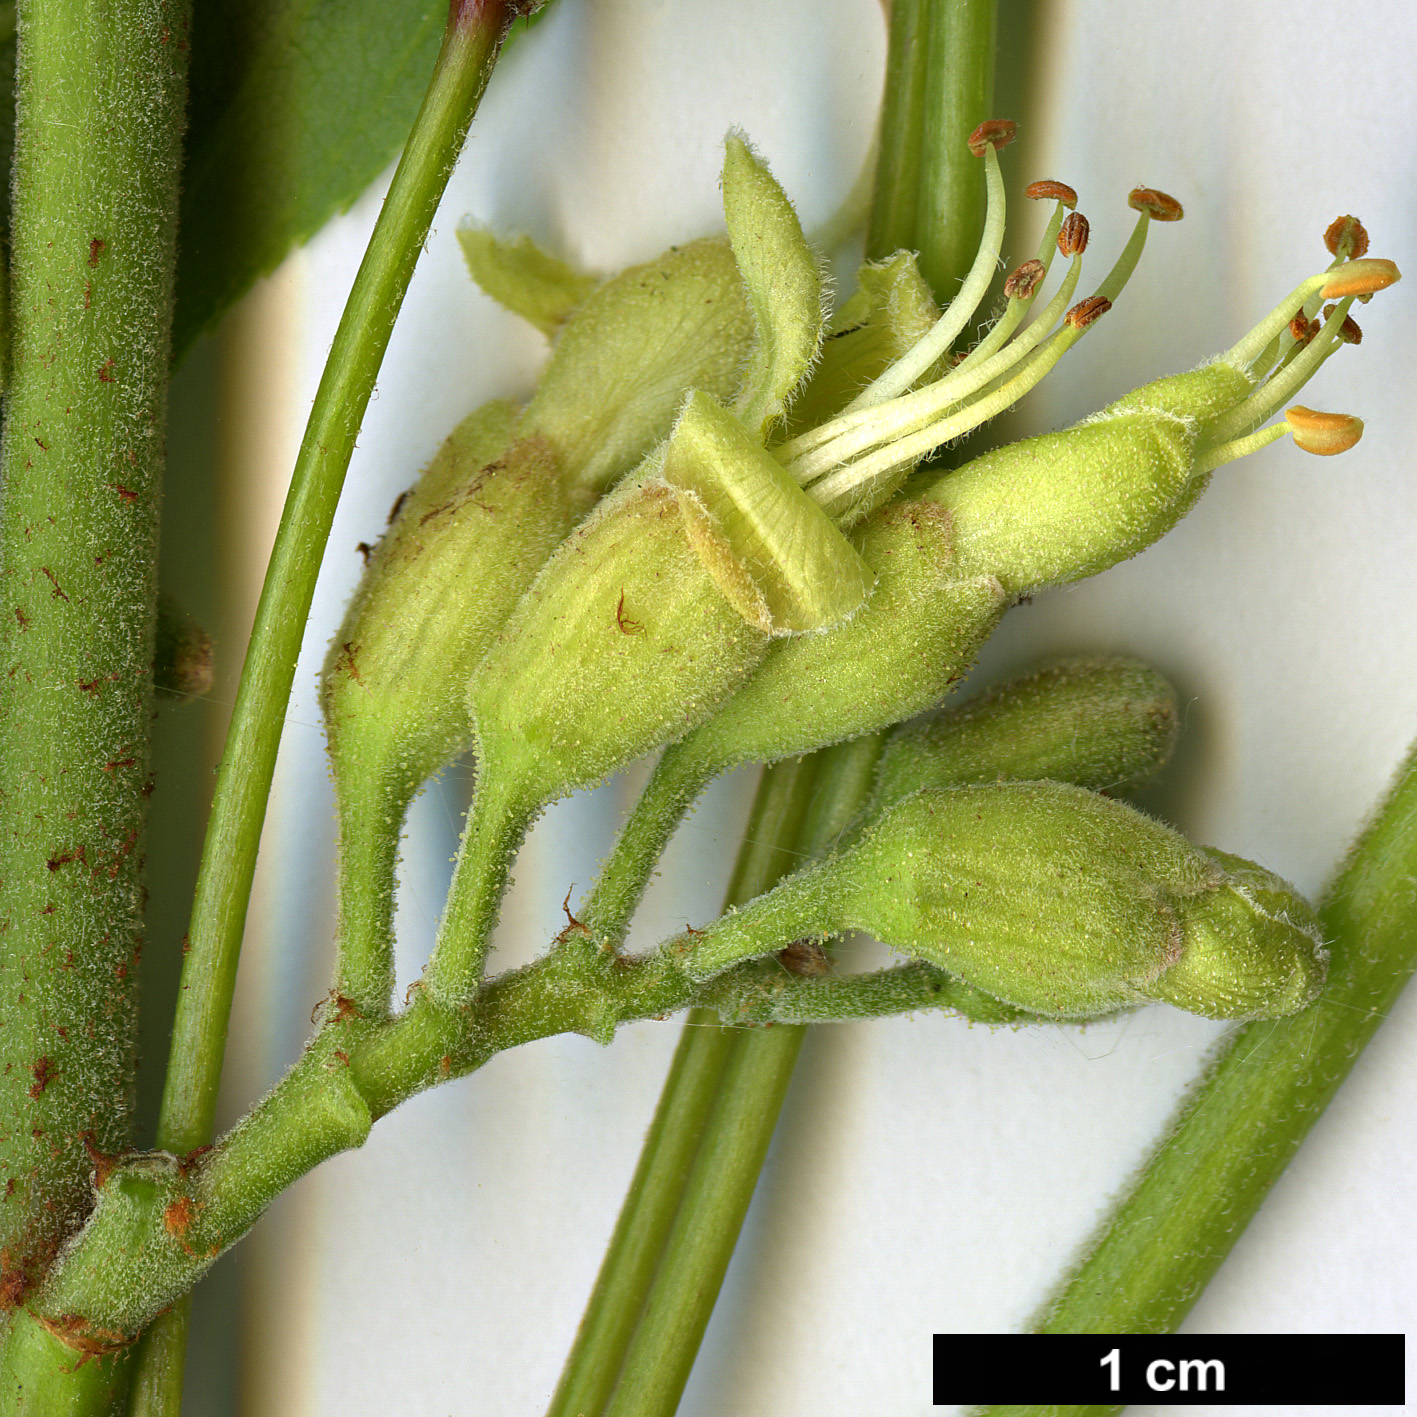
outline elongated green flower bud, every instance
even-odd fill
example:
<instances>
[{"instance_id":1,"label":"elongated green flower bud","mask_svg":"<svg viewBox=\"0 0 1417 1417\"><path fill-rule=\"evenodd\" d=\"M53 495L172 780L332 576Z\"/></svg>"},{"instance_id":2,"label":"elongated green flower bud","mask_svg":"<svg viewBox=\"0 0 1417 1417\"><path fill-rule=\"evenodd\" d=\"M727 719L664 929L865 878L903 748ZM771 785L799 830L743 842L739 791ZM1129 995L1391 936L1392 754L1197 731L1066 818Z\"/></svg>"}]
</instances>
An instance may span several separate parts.
<instances>
[{"instance_id":1,"label":"elongated green flower bud","mask_svg":"<svg viewBox=\"0 0 1417 1417\"><path fill-rule=\"evenodd\" d=\"M536 393L521 416L501 402L478 410L455 431L415 489L397 503L389 532L368 558L368 566L327 659L321 688L341 821L341 974L336 987L368 1014L385 1010L391 985L389 931L397 838L407 806L418 787L473 741L466 697L469 678L537 572L605 488L667 435L690 386L730 392L737 387L751 332L742 286L726 240L697 242L623 273L595 289L565 325Z\"/></svg>"},{"instance_id":2,"label":"elongated green flower bud","mask_svg":"<svg viewBox=\"0 0 1417 1417\"><path fill-rule=\"evenodd\" d=\"M1251 863L1193 847L1177 833L1121 804L1060 783L1018 783L917 792L886 811L858 842L678 945L690 974L705 978L799 936L860 928L1008 1003L1054 1018L1090 1017L1157 999L1212 1018L1282 1017L1308 1005L1322 987L1326 958L1314 912L1283 881Z\"/></svg>"},{"instance_id":3,"label":"elongated green flower bud","mask_svg":"<svg viewBox=\"0 0 1417 1417\"><path fill-rule=\"evenodd\" d=\"M1075 658L1058 662L1004 684L924 722L903 727L890 736L878 765L869 816L873 817L920 788L957 786L998 781L1052 779L1095 790L1122 791L1152 777L1171 755L1178 729L1177 703L1171 686L1151 668L1134 660Z\"/></svg>"}]
</instances>

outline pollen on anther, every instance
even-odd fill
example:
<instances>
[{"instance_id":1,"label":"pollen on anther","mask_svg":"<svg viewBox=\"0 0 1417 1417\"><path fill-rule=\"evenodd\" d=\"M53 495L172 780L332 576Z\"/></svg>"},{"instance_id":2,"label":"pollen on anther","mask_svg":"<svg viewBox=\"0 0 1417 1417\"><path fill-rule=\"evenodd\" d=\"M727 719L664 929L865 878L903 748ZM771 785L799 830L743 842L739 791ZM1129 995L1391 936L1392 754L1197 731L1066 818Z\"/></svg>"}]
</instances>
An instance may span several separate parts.
<instances>
[{"instance_id":1,"label":"pollen on anther","mask_svg":"<svg viewBox=\"0 0 1417 1417\"><path fill-rule=\"evenodd\" d=\"M971 153L976 156L983 156L986 150L991 147L997 151L1014 140L1016 133L1016 125L1013 120L1001 119L990 119L980 124L971 134L968 139L968 145Z\"/></svg>"},{"instance_id":2,"label":"pollen on anther","mask_svg":"<svg viewBox=\"0 0 1417 1417\"><path fill-rule=\"evenodd\" d=\"M1369 246L1368 233L1358 218L1350 215L1344 215L1335 219L1324 232L1324 243L1330 254L1337 256L1342 255L1347 259L1359 259L1365 255Z\"/></svg>"},{"instance_id":3,"label":"pollen on anther","mask_svg":"<svg viewBox=\"0 0 1417 1417\"><path fill-rule=\"evenodd\" d=\"M1061 255L1070 258L1083 253L1087 249L1090 233L1090 226L1087 219L1082 213L1074 211L1062 223L1057 239L1057 246Z\"/></svg>"},{"instance_id":4,"label":"pollen on anther","mask_svg":"<svg viewBox=\"0 0 1417 1417\"><path fill-rule=\"evenodd\" d=\"M1139 187L1132 190L1128 198L1128 205L1134 210L1146 212L1153 219L1159 221L1176 221L1182 219L1184 214L1182 206L1176 199L1161 191L1145 187Z\"/></svg>"},{"instance_id":5,"label":"pollen on anther","mask_svg":"<svg viewBox=\"0 0 1417 1417\"><path fill-rule=\"evenodd\" d=\"M1077 329L1085 329L1112 308L1112 302L1104 297L1095 295L1080 302L1069 310L1065 318L1066 323Z\"/></svg>"},{"instance_id":6,"label":"pollen on anther","mask_svg":"<svg viewBox=\"0 0 1417 1417\"><path fill-rule=\"evenodd\" d=\"M1348 450L1360 440L1364 426L1361 420L1349 415L1321 412L1297 405L1286 410L1285 421L1295 444L1304 451L1321 456L1334 455Z\"/></svg>"},{"instance_id":7,"label":"pollen on anther","mask_svg":"<svg viewBox=\"0 0 1417 1417\"><path fill-rule=\"evenodd\" d=\"M1004 284L1004 294L1011 299L1026 299L1033 295L1046 276L1046 269L1040 260L1030 259L1022 264L1009 275Z\"/></svg>"},{"instance_id":8,"label":"pollen on anther","mask_svg":"<svg viewBox=\"0 0 1417 1417\"><path fill-rule=\"evenodd\" d=\"M1062 203L1070 209L1075 209L1078 199L1076 191L1066 184L1053 180L1041 180L1031 183L1025 190L1025 197L1035 200L1053 199Z\"/></svg>"},{"instance_id":9,"label":"pollen on anther","mask_svg":"<svg viewBox=\"0 0 1417 1417\"><path fill-rule=\"evenodd\" d=\"M1320 326L1318 319L1306 320L1301 310L1289 323L1289 333L1296 343L1307 343L1318 333Z\"/></svg>"}]
</instances>

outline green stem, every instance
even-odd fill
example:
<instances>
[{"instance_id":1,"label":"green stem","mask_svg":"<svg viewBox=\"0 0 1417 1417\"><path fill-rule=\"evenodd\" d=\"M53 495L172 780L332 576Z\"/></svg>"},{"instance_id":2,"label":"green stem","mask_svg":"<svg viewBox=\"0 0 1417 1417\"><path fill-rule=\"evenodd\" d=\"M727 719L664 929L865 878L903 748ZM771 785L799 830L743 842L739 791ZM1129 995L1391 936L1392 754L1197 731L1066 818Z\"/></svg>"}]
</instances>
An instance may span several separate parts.
<instances>
[{"instance_id":1,"label":"green stem","mask_svg":"<svg viewBox=\"0 0 1417 1417\"><path fill-rule=\"evenodd\" d=\"M680 1183L682 1197L640 1320L624 1356L623 1371L607 1411L619 1417L655 1413L672 1414L687 1382L756 1186L806 1031L804 1023L740 1032L724 1065L716 1098L701 1131L703 1138L687 1180ZM810 793L795 832L778 836L777 880L835 841L866 800L883 744L882 735L872 735L811 756L802 768ZM671 1075L660 1109L670 1106L675 1081ZM781 965L756 966L754 974L781 973ZM776 882L766 877L754 883L758 895ZM673 1189L673 1175L658 1179L664 1192ZM757 836L750 828L744 850Z\"/></svg>"},{"instance_id":2,"label":"green stem","mask_svg":"<svg viewBox=\"0 0 1417 1417\"><path fill-rule=\"evenodd\" d=\"M0 1168L6 1177L0 1245L7 1307L36 1280L91 1206L91 1150L114 1153L129 1145L133 1110L137 956L142 940L141 866L148 794L158 532L187 55L184 0L139 6L112 0L21 4L11 268L12 378L5 418L0 516L0 847L0 974L6 981L0 1044ZM11 1376L47 1347L41 1342L7 1358ZM0 1403L20 1401L8 1380Z\"/></svg>"},{"instance_id":3,"label":"green stem","mask_svg":"<svg viewBox=\"0 0 1417 1417\"><path fill-rule=\"evenodd\" d=\"M451 0L444 40L425 96L350 294L330 352L299 453L263 588L218 778L193 908L158 1131L157 1146L181 1155L203 1145L211 1137L237 963L261 830L298 654L327 537L358 431L405 292L515 7L507 0ZM171 1342L146 1348L140 1382L157 1391L175 1387L145 1367L183 1352L176 1311L169 1322Z\"/></svg>"},{"instance_id":4,"label":"green stem","mask_svg":"<svg viewBox=\"0 0 1417 1417\"><path fill-rule=\"evenodd\" d=\"M471 0L455 5L429 87L356 278L331 349L297 461L262 592L217 784L197 890L158 1137L159 1147L181 1153L205 1143L211 1132L240 942L283 718L322 555L353 447L398 312L448 177L490 72L511 12L507 0Z\"/></svg>"},{"instance_id":5,"label":"green stem","mask_svg":"<svg viewBox=\"0 0 1417 1417\"><path fill-rule=\"evenodd\" d=\"M710 1010L695 1010L687 1020L644 1147L573 1346L548 1410L548 1417L600 1413L613 1390L682 1197L722 1077L738 1040ZM801 759L790 759L764 771L725 899L729 905L745 902L792 867L789 852L809 804L813 775ZM663 759L615 846L616 852L634 860L631 842L658 835L656 828L671 815L675 824L682 813L681 794L671 794L672 808L662 812L655 782L678 780ZM604 872L591 900L600 910L587 924L598 935L596 923L618 918L620 935L643 887L633 889L627 910L614 890L615 883L648 875L633 869ZM648 858L651 866L664 847L661 839ZM647 823L642 834L633 831L637 823Z\"/></svg>"},{"instance_id":6,"label":"green stem","mask_svg":"<svg viewBox=\"0 0 1417 1417\"><path fill-rule=\"evenodd\" d=\"M902 248L920 252L920 270L941 301L949 301L972 261L983 224L985 196L983 165L968 149L966 138L991 113L996 25L996 0L895 0L892 6L880 159L866 254L878 260Z\"/></svg>"},{"instance_id":7,"label":"green stem","mask_svg":"<svg viewBox=\"0 0 1417 1417\"><path fill-rule=\"evenodd\" d=\"M1320 912L1331 947L1330 981L1318 1004L1291 1019L1240 1027L1183 1104L1161 1144L1037 1321L1038 1332L1165 1333L1177 1328L1239 1237L1417 968L1417 926L1412 913L1412 883L1417 874L1417 754L1414 747L1388 800L1354 849ZM988 1417L1019 1417L1045 1409L994 1405ZM1078 1414L1084 1409L1056 1408L1057 1413Z\"/></svg>"}]
</instances>

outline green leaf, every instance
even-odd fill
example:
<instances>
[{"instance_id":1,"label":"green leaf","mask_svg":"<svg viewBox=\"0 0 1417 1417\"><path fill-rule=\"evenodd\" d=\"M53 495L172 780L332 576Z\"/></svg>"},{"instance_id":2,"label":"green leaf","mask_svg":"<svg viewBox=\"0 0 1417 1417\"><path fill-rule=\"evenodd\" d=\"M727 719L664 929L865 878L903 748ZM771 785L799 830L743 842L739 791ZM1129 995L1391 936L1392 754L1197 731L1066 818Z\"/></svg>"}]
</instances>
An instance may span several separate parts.
<instances>
[{"instance_id":1,"label":"green leaf","mask_svg":"<svg viewBox=\"0 0 1417 1417\"><path fill-rule=\"evenodd\" d=\"M397 155L412 125L436 59L446 20L444 0L196 0L192 31L189 126L182 192L173 352L176 360L254 283L358 196Z\"/></svg>"}]
</instances>

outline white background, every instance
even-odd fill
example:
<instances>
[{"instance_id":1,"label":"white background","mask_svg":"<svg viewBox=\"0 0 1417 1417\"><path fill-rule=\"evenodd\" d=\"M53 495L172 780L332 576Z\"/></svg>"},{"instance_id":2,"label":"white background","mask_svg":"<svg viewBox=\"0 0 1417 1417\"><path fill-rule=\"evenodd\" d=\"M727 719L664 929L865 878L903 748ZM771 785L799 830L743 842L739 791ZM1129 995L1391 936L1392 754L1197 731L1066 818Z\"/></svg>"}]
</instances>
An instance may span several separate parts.
<instances>
[{"instance_id":1,"label":"white background","mask_svg":"<svg viewBox=\"0 0 1417 1417\"><path fill-rule=\"evenodd\" d=\"M546 344L472 289L453 232L467 214L605 273L719 224L716 176L723 131L744 126L813 227L846 192L868 145L881 81L883 21L873 0L563 0L497 71L405 306L350 474L297 681L242 974L226 1111L245 1108L294 1056L328 972L330 804L313 696L318 665L358 569L355 542L375 539L387 509L462 415L483 400L528 392ZM930 1334L999 1331L1021 1325L1166 1117L1221 1027L1157 1007L1104 1026L993 1033L935 1015L820 1030L807 1042L762 1183L683 1406L686 1417L929 1412ZM1222 472L1192 518L1141 559L1013 613L980 669L995 678L1043 654L1092 650L1142 655L1172 676L1185 702L1186 738L1159 808L1197 839L1254 858L1316 894L1417 729L1413 309L1408 284L1359 311L1366 340L1326 366L1304 401L1365 418L1365 440L1345 458L1319 461L1283 444ZM1095 279L1131 229L1124 194L1141 181L1177 195L1187 220L1155 229L1141 269L1115 310L1015 416L1019 433L1062 426L1152 376L1185 368L1229 344L1303 276L1323 267L1322 229L1342 211L1362 216L1380 253L1414 274L1417 10L1391 0L1355 12L1269 0L1053 0L1032 34L1020 141L1004 157L1019 178L1056 177L1077 187L1093 227ZM363 1150L328 1163L278 1205L240 1259L255 1332L241 1382L243 1411L297 1414L537 1414L547 1401L614 1219L679 1028L654 1022L626 1029L610 1050L576 1037L533 1044L383 1120ZM1417 1314L1412 1216L1417 1198L1417 996L1402 1002L1186 1324L1190 1332L1403 1331ZM250 342L245 378L267 420L251 436L250 537L267 531L339 309L378 206L370 193L259 291L229 337ZM498 940L503 963L530 958L557 930L566 886L586 887L631 789L614 785L553 812L522 855ZM714 914L751 789L750 774L717 787L679 837L645 913L641 943ZM399 917L401 981L415 978L437 922L466 774L454 773L415 807ZM1013 212L1009 252L1030 253L1045 212Z\"/></svg>"}]
</instances>

